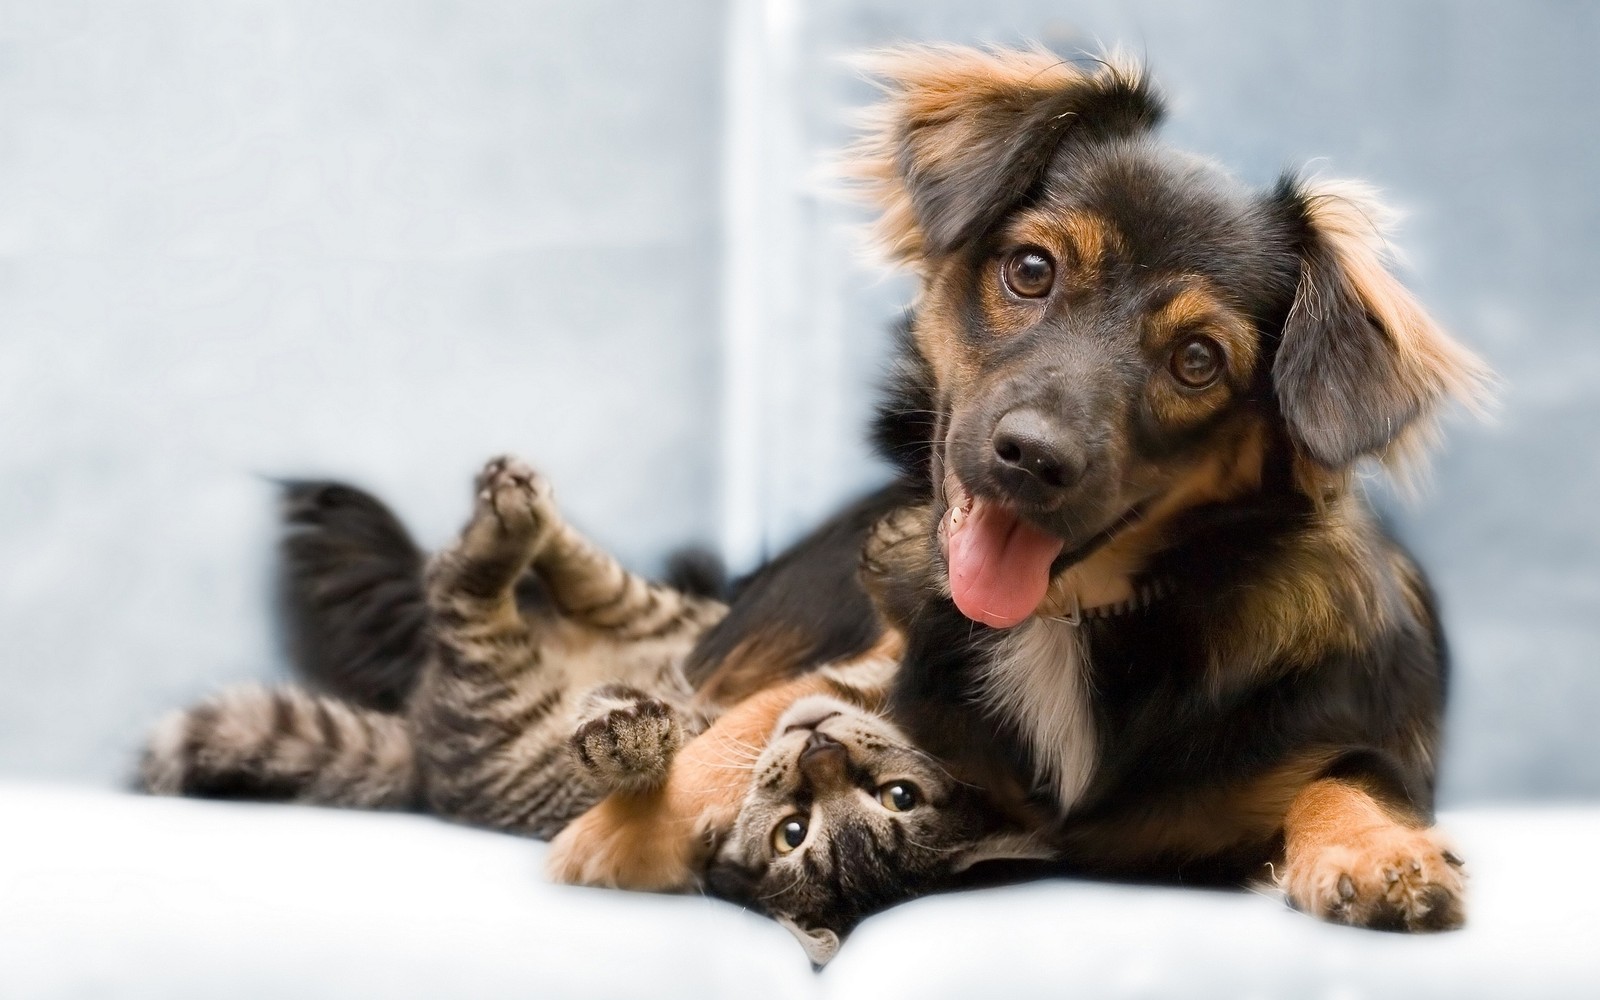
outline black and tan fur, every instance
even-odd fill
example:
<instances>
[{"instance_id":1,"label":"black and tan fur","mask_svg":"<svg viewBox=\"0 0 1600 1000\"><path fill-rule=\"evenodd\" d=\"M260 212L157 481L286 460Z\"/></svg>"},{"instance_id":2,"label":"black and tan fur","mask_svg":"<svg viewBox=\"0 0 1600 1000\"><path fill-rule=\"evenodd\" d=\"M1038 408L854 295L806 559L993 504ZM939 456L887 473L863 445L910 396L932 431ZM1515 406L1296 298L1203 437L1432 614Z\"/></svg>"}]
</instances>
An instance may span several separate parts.
<instances>
[{"instance_id":1,"label":"black and tan fur","mask_svg":"<svg viewBox=\"0 0 1600 1000\"><path fill-rule=\"evenodd\" d=\"M1460 864L1430 825L1445 683L1445 649L1431 592L1420 570L1374 519L1354 477L1362 461L1397 471L1420 450L1442 405L1480 399L1486 370L1436 326L1387 269L1386 211L1361 187L1287 177L1259 192L1153 138L1162 103L1139 70L1114 61L1083 68L1042 52L912 48L876 60L886 95L851 163L888 258L921 279L878 432L905 479L866 506L920 519L887 597L907 641L892 708L921 746L949 760L959 775L1053 814L1052 837L1072 871L1150 878L1248 880L1275 874L1292 905L1344 923L1415 930L1455 927L1464 915ZM1000 505L1063 543L1044 602L1015 628L989 628L952 605L943 545L974 502ZM847 633L865 602L817 594L782 602L783 574L818 574L847 547L806 544L769 569L758 599L739 599L713 634L722 649L759 645L768 622L820 616L827 634ZM1177 381L1179 355L1197 338L1213 364L1199 386ZM1027 411L1030 453L1002 448L996 427L1014 412Z\"/></svg>"}]
</instances>

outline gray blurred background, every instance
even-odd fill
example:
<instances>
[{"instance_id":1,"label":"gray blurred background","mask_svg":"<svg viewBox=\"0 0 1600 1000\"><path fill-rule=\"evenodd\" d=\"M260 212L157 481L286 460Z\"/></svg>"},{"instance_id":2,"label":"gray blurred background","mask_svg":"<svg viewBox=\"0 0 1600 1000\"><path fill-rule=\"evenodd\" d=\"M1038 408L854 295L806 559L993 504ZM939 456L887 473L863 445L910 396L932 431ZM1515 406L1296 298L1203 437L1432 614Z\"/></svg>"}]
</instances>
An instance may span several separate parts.
<instances>
[{"instance_id":1,"label":"gray blurred background","mask_svg":"<svg viewBox=\"0 0 1600 1000\"><path fill-rule=\"evenodd\" d=\"M268 614L273 475L340 475L389 497L426 545L445 541L467 511L470 474L490 453L513 449L548 471L570 516L642 570L685 541L714 544L743 569L883 474L861 442L873 390L907 285L860 264L854 211L825 194L816 166L849 136L847 112L872 96L839 57L855 49L905 40L1046 44L1065 54L1117 45L1147 59L1172 102L1167 135L1264 186L1286 167L1370 179L1411 214L1401 238L1421 297L1507 380L1497 424L1456 424L1426 497L1397 515L1441 589L1457 656L1445 801L1600 797L1600 530L1591 519L1600 482L1591 438L1600 414L1600 257L1599 8L1577 3L1040 2L1036 0L676 0L672 3L0 0L0 775L108 784L125 778L140 733L160 711L228 681L282 674Z\"/></svg>"}]
</instances>

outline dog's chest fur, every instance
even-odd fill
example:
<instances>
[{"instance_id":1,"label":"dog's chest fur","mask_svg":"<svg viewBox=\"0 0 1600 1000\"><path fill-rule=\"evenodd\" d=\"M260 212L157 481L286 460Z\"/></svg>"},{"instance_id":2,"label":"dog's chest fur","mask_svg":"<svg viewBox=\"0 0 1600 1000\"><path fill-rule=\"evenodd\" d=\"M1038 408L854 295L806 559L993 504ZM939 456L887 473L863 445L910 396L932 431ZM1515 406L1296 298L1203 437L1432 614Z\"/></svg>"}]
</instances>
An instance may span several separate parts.
<instances>
[{"instance_id":1,"label":"dog's chest fur","mask_svg":"<svg viewBox=\"0 0 1600 1000\"><path fill-rule=\"evenodd\" d=\"M1044 618L1032 618L1009 632L986 663L981 679L981 696L993 716L1013 723L1034 762L1034 774L1048 787L1062 814L1070 811L1089 785L1097 763L1097 736L1090 691L1087 649L1076 626Z\"/></svg>"}]
</instances>

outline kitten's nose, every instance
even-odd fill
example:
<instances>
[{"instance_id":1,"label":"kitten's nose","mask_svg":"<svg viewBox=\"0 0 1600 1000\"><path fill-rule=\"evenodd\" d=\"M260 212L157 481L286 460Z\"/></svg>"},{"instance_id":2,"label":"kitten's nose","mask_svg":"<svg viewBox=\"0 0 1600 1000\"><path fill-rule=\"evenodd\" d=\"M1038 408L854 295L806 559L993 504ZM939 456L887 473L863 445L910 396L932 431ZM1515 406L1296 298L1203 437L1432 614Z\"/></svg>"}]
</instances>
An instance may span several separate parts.
<instances>
[{"instance_id":1,"label":"kitten's nose","mask_svg":"<svg viewBox=\"0 0 1600 1000\"><path fill-rule=\"evenodd\" d=\"M820 732L813 731L799 757L799 766L805 777L815 785L836 781L846 775L849 756L844 746L836 740Z\"/></svg>"}]
</instances>

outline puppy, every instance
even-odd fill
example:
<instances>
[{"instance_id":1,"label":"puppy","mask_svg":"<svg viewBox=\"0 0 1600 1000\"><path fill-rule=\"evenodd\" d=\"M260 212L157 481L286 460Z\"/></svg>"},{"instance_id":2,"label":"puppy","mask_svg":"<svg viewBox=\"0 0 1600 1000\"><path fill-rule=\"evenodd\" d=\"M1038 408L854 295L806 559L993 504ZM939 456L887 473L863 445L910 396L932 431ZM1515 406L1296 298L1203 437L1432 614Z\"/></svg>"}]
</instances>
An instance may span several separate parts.
<instances>
[{"instance_id":1,"label":"puppy","mask_svg":"<svg viewBox=\"0 0 1600 1000\"><path fill-rule=\"evenodd\" d=\"M1074 871L1131 877L1242 880L1273 874L1292 905L1336 922L1409 931L1454 928L1464 920L1461 864L1431 823L1446 657L1432 594L1421 571L1375 520L1353 479L1361 463L1403 472L1446 403L1482 399L1487 370L1437 326L1386 268L1385 211L1362 187L1286 177L1258 191L1154 138L1162 102L1139 69L1113 60L1083 69L1043 52L913 47L875 60L885 96L850 166L878 215L877 236L889 258L921 281L877 434L905 476L858 510L919 519L879 600L907 641L891 711L960 774L1048 817L1053 840ZM749 674L754 651L792 650L788 666L865 647L875 633L866 599L804 581L841 578L860 537L811 538L758 575L691 660L691 675L712 686Z\"/></svg>"}]
</instances>

